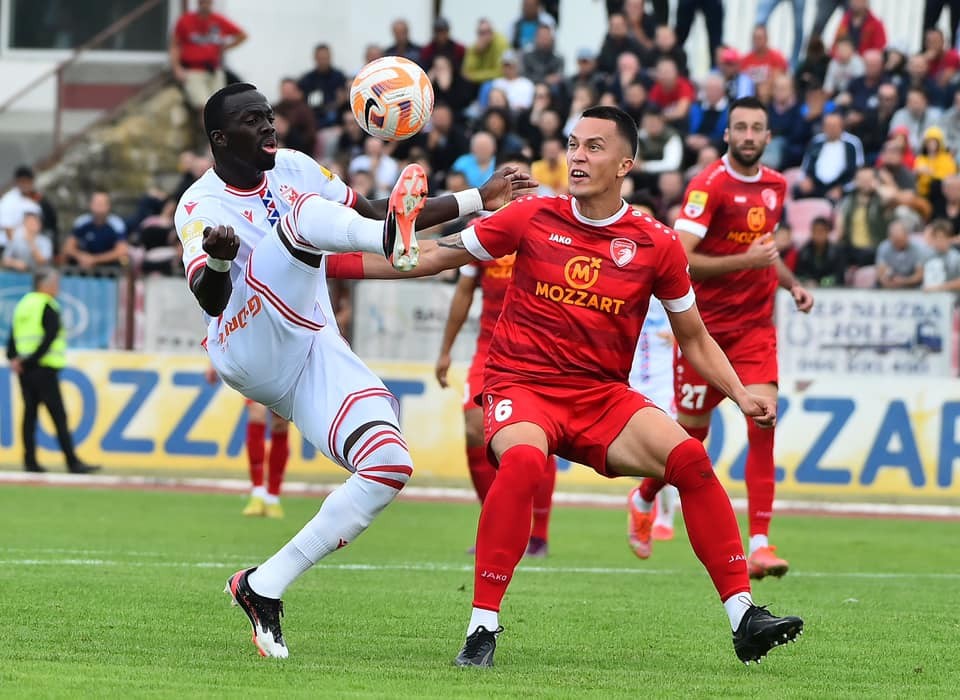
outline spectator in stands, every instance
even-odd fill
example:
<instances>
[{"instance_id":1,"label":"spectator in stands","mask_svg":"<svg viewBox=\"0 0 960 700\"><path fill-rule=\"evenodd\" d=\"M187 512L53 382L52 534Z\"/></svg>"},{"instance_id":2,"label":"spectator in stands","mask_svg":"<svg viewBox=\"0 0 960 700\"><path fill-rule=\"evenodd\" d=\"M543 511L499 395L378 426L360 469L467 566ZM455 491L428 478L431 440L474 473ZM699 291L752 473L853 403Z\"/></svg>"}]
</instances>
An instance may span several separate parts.
<instances>
[{"instance_id":1,"label":"spectator in stands","mask_svg":"<svg viewBox=\"0 0 960 700\"><path fill-rule=\"evenodd\" d=\"M949 220L953 228L953 236L960 235L960 175L953 175L944 179L941 186L942 196L934 205L932 216L936 218Z\"/></svg>"},{"instance_id":2,"label":"spectator in stands","mask_svg":"<svg viewBox=\"0 0 960 700\"><path fill-rule=\"evenodd\" d=\"M52 217L53 227L51 230L43 221L43 228L56 233L56 214L51 205L35 190L35 177L33 171L27 166L18 166L14 172L14 186L0 198L0 251L10 241L15 230L22 225L26 213L40 210L43 218ZM45 211L49 211L48 215L44 216Z\"/></svg>"},{"instance_id":3,"label":"spectator in stands","mask_svg":"<svg viewBox=\"0 0 960 700\"><path fill-rule=\"evenodd\" d=\"M143 275L154 273L171 276L175 273L182 255L182 251L174 223L174 215L178 200L167 197L160 212L144 219L140 224L133 237L131 244L141 248L143 253L140 270Z\"/></svg>"},{"instance_id":4,"label":"spectator in stands","mask_svg":"<svg viewBox=\"0 0 960 700\"><path fill-rule=\"evenodd\" d=\"M637 58L638 64L645 52L642 46L636 39L629 35L625 17L621 14L616 13L609 16L607 33L602 44L597 64L600 71L606 74L612 74L617 70L619 57L626 52L632 53Z\"/></svg>"},{"instance_id":5,"label":"spectator in stands","mask_svg":"<svg viewBox=\"0 0 960 700\"><path fill-rule=\"evenodd\" d=\"M433 169L442 177L451 167L456 159L468 150L469 142L461 124L455 120L454 115L450 107L444 103L436 103L430 122L424 130L425 134L425 141L424 146Z\"/></svg>"},{"instance_id":6,"label":"spectator in stands","mask_svg":"<svg viewBox=\"0 0 960 700\"><path fill-rule=\"evenodd\" d=\"M930 223L927 233L927 239L930 243L931 253L924 263L922 277L922 286L924 291L931 292L949 291L956 293L960 292L960 252L952 246L953 230L951 222L941 219L935 219Z\"/></svg>"},{"instance_id":7,"label":"spectator in stands","mask_svg":"<svg viewBox=\"0 0 960 700\"><path fill-rule=\"evenodd\" d=\"M331 51L328 45L321 43L314 48L314 68L299 79L298 84L309 106L313 109L317 128L322 129L336 125L340 118L340 114L347 105L348 97L347 79L344 73L332 65Z\"/></svg>"},{"instance_id":8,"label":"spectator in stands","mask_svg":"<svg viewBox=\"0 0 960 700\"><path fill-rule=\"evenodd\" d=\"M502 90L506 95L511 112L516 113L531 108L535 89L534 82L520 74L519 57L514 51L510 50L505 52L501 58L503 76L494 80L491 84L493 88Z\"/></svg>"},{"instance_id":9,"label":"spectator in stands","mask_svg":"<svg viewBox=\"0 0 960 700\"><path fill-rule=\"evenodd\" d=\"M949 9L950 42L952 46L959 38L957 29L960 24L960 0L926 0L924 8L923 27L924 32L936 26L945 7Z\"/></svg>"},{"instance_id":10,"label":"spectator in stands","mask_svg":"<svg viewBox=\"0 0 960 700\"><path fill-rule=\"evenodd\" d=\"M462 72L463 76L477 88L482 84L502 76L501 56L510 47L507 38L495 30L489 19L482 18L477 21L475 42L466 49Z\"/></svg>"},{"instance_id":11,"label":"spectator in stands","mask_svg":"<svg viewBox=\"0 0 960 700\"><path fill-rule=\"evenodd\" d=\"M648 97L650 102L657 105L661 108L663 117L672 128L678 131L685 130L688 125L690 107L696 98L696 91L691 83L680 75L674 60L664 57L659 60L656 66L654 85L650 89Z\"/></svg>"},{"instance_id":12,"label":"spectator in stands","mask_svg":"<svg viewBox=\"0 0 960 700\"><path fill-rule=\"evenodd\" d=\"M672 127L668 126L660 108L652 103L643 117L640 133L640 143L639 154L631 174L637 190L648 190L656 193L659 174L668 171L676 171L681 168L683 153L683 142L679 134Z\"/></svg>"},{"instance_id":13,"label":"spectator in stands","mask_svg":"<svg viewBox=\"0 0 960 700\"><path fill-rule=\"evenodd\" d=\"M728 119L728 100L725 93L724 79L718 73L711 73L703 80L700 99L691 105L685 140L685 145L689 153L695 154L709 144L719 149L723 148L724 143L723 139Z\"/></svg>"},{"instance_id":14,"label":"spectator in stands","mask_svg":"<svg viewBox=\"0 0 960 700\"><path fill-rule=\"evenodd\" d=\"M184 13L177 21L172 34L169 49L171 69L175 78L182 86L189 106L195 110L201 110L210 95L226 85L226 77L223 66L223 53L237 46L248 38L242 29L224 16L212 11L213 0L197 0L197 11Z\"/></svg>"},{"instance_id":15,"label":"spectator in stands","mask_svg":"<svg viewBox=\"0 0 960 700\"><path fill-rule=\"evenodd\" d=\"M314 112L307 103L297 81L290 77L282 79L280 86L280 101L273 107L276 119L275 124L281 144L284 147L299 151L311 157L315 155L317 140L316 136L317 128Z\"/></svg>"},{"instance_id":16,"label":"spectator in stands","mask_svg":"<svg viewBox=\"0 0 960 700\"><path fill-rule=\"evenodd\" d=\"M470 151L456 159L451 168L464 174L470 187L480 187L493 173L496 167L496 141L492 134L478 130L472 137L470 141Z\"/></svg>"},{"instance_id":17,"label":"spectator in stands","mask_svg":"<svg viewBox=\"0 0 960 700\"><path fill-rule=\"evenodd\" d=\"M858 168L864 165L862 146L859 139L845 131L843 127L843 117L838 112L823 116L823 132L815 137L806 151L802 165L805 177L796 185L795 197L825 197L834 202L839 201L846 186L851 183Z\"/></svg>"},{"instance_id":18,"label":"spectator in stands","mask_svg":"<svg viewBox=\"0 0 960 700\"><path fill-rule=\"evenodd\" d=\"M869 8L869 0L849 0L847 10L842 18L835 36L835 43L841 39L847 37L856 38L854 45L856 52L862 55L866 50L873 49L883 50L887 44L886 32L882 20L872 13Z\"/></svg>"},{"instance_id":19,"label":"spectator in stands","mask_svg":"<svg viewBox=\"0 0 960 700\"><path fill-rule=\"evenodd\" d=\"M422 47L412 42L409 37L409 27L408 22L404 19L395 19L391 25L391 30L394 40L393 44L387 47L384 51L384 55L391 56L400 56L415 62L419 61L420 54Z\"/></svg>"},{"instance_id":20,"label":"spectator in stands","mask_svg":"<svg viewBox=\"0 0 960 700\"><path fill-rule=\"evenodd\" d=\"M42 218L39 206L35 205L33 209L25 212L22 223L14 229L6 246L2 252L2 260L0 264L3 268L25 272L31 272L50 263L53 255L53 246L51 241L42 231Z\"/></svg>"},{"instance_id":21,"label":"spectator in stands","mask_svg":"<svg viewBox=\"0 0 960 700\"><path fill-rule=\"evenodd\" d=\"M451 38L450 25L447 19L439 16L435 21L433 27L433 35L431 41L422 48L420 56L420 64L424 70L429 71L436 56L442 55L447 57L453 65L456 72L460 73L466 50L465 47Z\"/></svg>"},{"instance_id":22,"label":"spectator in stands","mask_svg":"<svg viewBox=\"0 0 960 700\"><path fill-rule=\"evenodd\" d=\"M865 167L858 170L854 180L854 189L845 195L838 208L837 227L839 240L844 249L844 255L848 265L861 266L873 265L877 247L885 238L889 221L887 216L884 202L877 190L878 182L874 168Z\"/></svg>"},{"instance_id":23,"label":"spectator in stands","mask_svg":"<svg viewBox=\"0 0 960 700\"><path fill-rule=\"evenodd\" d=\"M625 0L622 4L622 12L626 21L629 33L648 53L654 49L654 39L658 24L654 15L647 13L644 0Z\"/></svg>"},{"instance_id":24,"label":"spectator in stands","mask_svg":"<svg viewBox=\"0 0 960 700\"><path fill-rule=\"evenodd\" d=\"M927 249L910 237L908 225L900 219L894 219L889 223L887 237L878 247L876 259L877 280L880 287L897 289L916 288L921 285L923 278L923 265L928 255Z\"/></svg>"},{"instance_id":25,"label":"spectator in stands","mask_svg":"<svg viewBox=\"0 0 960 700\"><path fill-rule=\"evenodd\" d=\"M723 47L718 51L717 62L717 68L720 75L724 78L727 97L731 100L754 95L756 91L753 83L748 76L740 72L740 55L736 50L730 47Z\"/></svg>"},{"instance_id":26,"label":"spectator in stands","mask_svg":"<svg viewBox=\"0 0 960 700\"><path fill-rule=\"evenodd\" d=\"M916 89L924 93L929 104L942 108L949 105L947 94L929 74L929 64L924 54L916 54L908 59L904 77L898 84L901 103L906 101L909 90Z\"/></svg>"},{"instance_id":27,"label":"spectator in stands","mask_svg":"<svg viewBox=\"0 0 960 700\"><path fill-rule=\"evenodd\" d=\"M445 102L458 115L462 115L471 103L474 95L474 88L460 73L456 71L450 59L445 55L439 55L434 58L433 64L428 73L434 89L435 100Z\"/></svg>"},{"instance_id":28,"label":"spectator in stands","mask_svg":"<svg viewBox=\"0 0 960 700\"><path fill-rule=\"evenodd\" d=\"M795 69L799 64L803 45L805 0L788 0L792 6L794 35L790 65ZM755 26L766 26L773 11L783 0L759 0L756 17Z\"/></svg>"},{"instance_id":29,"label":"spectator in stands","mask_svg":"<svg viewBox=\"0 0 960 700\"><path fill-rule=\"evenodd\" d=\"M576 55L577 71L566 79L562 96L567 100L571 100L576 87L582 85L587 86L597 94L602 93L605 77L599 70L597 66L597 53L593 48L584 47L579 49Z\"/></svg>"},{"instance_id":30,"label":"spectator in stands","mask_svg":"<svg viewBox=\"0 0 960 700\"><path fill-rule=\"evenodd\" d=\"M817 0L815 20L810 35L812 42L815 37L819 39L829 21L837 9L843 8L846 0Z\"/></svg>"},{"instance_id":31,"label":"spectator in stands","mask_svg":"<svg viewBox=\"0 0 960 700\"><path fill-rule=\"evenodd\" d=\"M365 140L363 154L354 157L349 164L348 173L352 171L366 171L373 174L376 184L377 190L381 192L387 192L391 191L399 175L400 169L398 163L385 151L384 142L371 136Z\"/></svg>"},{"instance_id":32,"label":"spectator in stands","mask_svg":"<svg viewBox=\"0 0 960 700\"><path fill-rule=\"evenodd\" d=\"M960 89L954 94L952 106L941 115L940 126L944 130L945 140L948 148L952 153L956 155L960 154Z\"/></svg>"},{"instance_id":33,"label":"spectator in stands","mask_svg":"<svg viewBox=\"0 0 960 700\"><path fill-rule=\"evenodd\" d=\"M774 233L774 242L781 260L790 271L795 272L797 263L798 252L793 243L792 236L792 231L790 227L786 222L782 221L780 225Z\"/></svg>"},{"instance_id":34,"label":"spectator in stands","mask_svg":"<svg viewBox=\"0 0 960 700\"><path fill-rule=\"evenodd\" d=\"M932 205L916 193L916 175L904 162L904 145L891 137L885 145L878 162L883 162L877 167L878 191L888 210L894 216L910 223L911 230L919 229L932 213Z\"/></svg>"},{"instance_id":35,"label":"spectator in stands","mask_svg":"<svg viewBox=\"0 0 960 700\"><path fill-rule=\"evenodd\" d=\"M350 187L360 195L370 200L381 198L382 193L377 187L375 178L371 172L366 170L357 169L347 173L347 182Z\"/></svg>"},{"instance_id":36,"label":"spectator in stands","mask_svg":"<svg viewBox=\"0 0 960 700\"><path fill-rule=\"evenodd\" d=\"M563 79L563 58L555 51L554 29L547 25L540 25L537 30L533 47L523 53L522 58L522 74L534 83L545 83L558 91Z\"/></svg>"},{"instance_id":37,"label":"spectator in stands","mask_svg":"<svg viewBox=\"0 0 960 700\"><path fill-rule=\"evenodd\" d=\"M660 221L673 223L669 218L669 211L682 203L685 190L685 184L682 173L676 170L671 170L660 173L657 180L657 187L658 195L655 200L655 208L656 218Z\"/></svg>"},{"instance_id":38,"label":"spectator in stands","mask_svg":"<svg viewBox=\"0 0 960 700\"><path fill-rule=\"evenodd\" d=\"M648 99L647 92L642 83L638 82L629 84L624 92L624 96L619 106L632 117L637 124L641 122L649 104Z\"/></svg>"},{"instance_id":39,"label":"spectator in stands","mask_svg":"<svg viewBox=\"0 0 960 700\"><path fill-rule=\"evenodd\" d=\"M780 171L801 165L809 134L802 112L802 105L797 102L793 80L787 75L780 75L774 80L772 99L768 109L768 120L771 139L762 156L762 163Z\"/></svg>"},{"instance_id":40,"label":"spectator in stands","mask_svg":"<svg viewBox=\"0 0 960 700\"><path fill-rule=\"evenodd\" d=\"M813 135L822 131L823 126L822 122L825 115L833 113L837 110L836 104L831 100L822 86L813 83L807 86L801 111L807 133Z\"/></svg>"},{"instance_id":41,"label":"spectator in stands","mask_svg":"<svg viewBox=\"0 0 960 700\"><path fill-rule=\"evenodd\" d=\"M824 90L831 96L846 92L854 79L863 76L865 72L864 60L855 52L853 42L850 37L843 37L835 42L833 56L828 65L826 76L824 82Z\"/></svg>"},{"instance_id":42,"label":"spectator in stands","mask_svg":"<svg viewBox=\"0 0 960 700\"><path fill-rule=\"evenodd\" d=\"M68 263L75 264L87 272L97 268L115 268L126 265L128 260L128 253L125 224L121 218L111 212L111 197L106 191L96 190L91 194L89 202L89 211L76 219L70 236L66 241L63 252L64 256Z\"/></svg>"},{"instance_id":43,"label":"spectator in stands","mask_svg":"<svg viewBox=\"0 0 960 700\"><path fill-rule=\"evenodd\" d=\"M810 36L805 57L795 73L797 93L800 99L804 99L811 86L823 87L830 60L820 34L814 31Z\"/></svg>"},{"instance_id":44,"label":"spectator in stands","mask_svg":"<svg viewBox=\"0 0 960 700\"><path fill-rule=\"evenodd\" d=\"M588 85L578 85L574 90L570 106L568 118L563 127L562 132L565 138L567 137L576 123L579 119L582 112L597 103L597 95Z\"/></svg>"},{"instance_id":45,"label":"spectator in stands","mask_svg":"<svg viewBox=\"0 0 960 700\"><path fill-rule=\"evenodd\" d=\"M685 181L688 182L701 172L712 163L720 158L721 152L716 148L712 146L708 146L698 151L696 162L692 165L683 173ZM674 220L672 218L670 222L671 226Z\"/></svg>"},{"instance_id":46,"label":"spectator in stands","mask_svg":"<svg viewBox=\"0 0 960 700\"><path fill-rule=\"evenodd\" d=\"M723 3L719 0L678 0L677 4L676 25L677 43L682 46L686 44L693 22L698 11L702 13L706 24L711 62L715 60L717 49L722 43L723 37Z\"/></svg>"},{"instance_id":47,"label":"spectator in stands","mask_svg":"<svg viewBox=\"0 0 960 700\"><path fill-rule=\"evenodd\" d=\"M852 78L836 98L836 104L846 110L846 121L848 129L860 123L866 111L876 105L879 88L886 80L883 51L872 49L865 52L862 57L863 69L862 75Z\"/></svg>"},{"instance_id":48,"label":"spectator in stands","mask_svg":"<svg viewBox=\"0 0 960 700\"><path fill-rule=\"evenodd\" d=\"M486 109L480 122L480 129L493 135L496 141L498 160L502 160L501 155L508 153L515 153L525 151L526 145L522 139L511 130L513 121L507 109L494 107Z\"/></svg>"},{"instance_id":49,"label":"spectator in stands","mask_svg":"<svg viewBox=\"0 0 960 700\"><path fill-rule=\"evenodd\" d=\"M635 54L628 52L624 52L617 59L617 70L607 78L604 91L612 95L616 103L623 103L628 86L640 82L645 88L649 88L652 84L644 73L639 60Z\"/></svg>"},{"instance_id":50,"label":"spectator in stands","mask_svg":"<svg viewBox=\"0 0 960 700\"><path fill-rule=\"evenodd\" d=\"M868 106L863 114L853 109L847 113L846 121L849 131L861 139L864 149L865 161L870 165L877 160L891 130L891 124L898 105L898 94L895 86L889 83L883 83L878 89L874 106Z\"/></svg>"},{"instance_id":51,"label":"spectator in stands","mask_svg":"<svg viewBox=\"0 0 960 700\"><path fill-rule=\"evenodd\" d=\"M532 177L539 182L542 187L546 187L556 194L566 194L568 189L568 169L565 157L566 146L560 139L552 138L543 141L540 159L533 161L530 167Z\"/></svg>"},{"instance_id":52,"label":"spectator in stands","mask_svg":"<svg viewBox=\"0 0 960 700\"><path fill-rule=\"evenodd\" d=\"M209 169L213 166L213 159L207 154L199 155L191 151L180 152L178 163L178 169L181 174L181 179L170 195L178 201L190 186ZM162 192L157 192L151 195L155 201L150 205L149 211L144 210L143 216L139 216L135 222L136 226L147 216L159 212L162 208L165 198Z\"/></svg>"},{"instance_id":53,"label":"spectator in stands","mask_svg":"<svg viewBox=\"0 0 960 700\"><path fill-rule=\"evenodd\" d=\"M653 49L645 59L644 65L654 67L661 58L670 58L675 62L678 71L683 77L688 77L688 62L687 55L682 45L678 43L676 34L673 28L667 25L661 25L656 29Z\"/></svg>"},{"instance_id":54,"label":"spectator in stands","mask_svg":"<svg viewBox=\"0 0 960 700\"><path fill-rule=\"evenodd\" d=\"M927 128L938 124L943 112L939 108L930 106L927 96L923 90L918 88L910 88L907 94L906 104L894 114L890 126L891 132L900 127L906 128L911 148L914 152L921 151L923 136Z\"/></svg>"},{"instance_id":55,"label":"spectator in stands","mask_svg":"<svg viewBox=\"0 0 960 700\"><path fill-rule=\"evenodd\" d=\"M806 286L821 287L838 287L844 285L846 264L841 246L830 241L832 225L828 218L818 217L812 221L810 239L798 252L795 274L800 282Z\"/></svg>"},{"instance_id":56,"label":"spectator in stands","mask_svg":"<svg viewBox=\"0 0 960 700\"><path fill-rule=\"evenodd\" d=\"M770 89L775 76L789 72L789 65L783 54L769 46L768 35L766 27L758 24L752 31L752 50L741 59L740 70L751 78L755 86L765 85Z\"/></svg>"},{"instance_id":57,"label":"spectator in stands","mask_svg":"<svg viewBox=\"0 0 960 700\"><path fill-rule=\"evenodd\" d=\"M945 44L945 38L943 33L939 28L933 27L926 30L924 34L924 48L923 52L928 64L928 76L942 89L951 84L960 66L960 54L954 49L946 49Z\"/></svg>"},{"instance_id":58,"label":"spectator in stands","mask_svg":"<svg viewBox=\"0 0 960 700\"><path fill-rule=\"evenodd\" d=\"M514 23L511 44L514 49L521 52L529 50L533 47L539 26L545 25L553 31L556 27L556 21L550 14L544 11L539 0L522 0L520 17Z\"/></svg>"},{"instance_id":59,"label":"spectator in stands","mask_svg":"<svg viewBox=\"0 0 960 700\"><path fill-rule=\"evenodd\" d=\"M932 201L940 197L941 183L946 177L957 174L957 163L954 157L947 151L943 131L937 126L930 126L924 133L921 151L916 159L913 170L917 177L917 192L920 196Z\"/></svg>"}]
</instances>

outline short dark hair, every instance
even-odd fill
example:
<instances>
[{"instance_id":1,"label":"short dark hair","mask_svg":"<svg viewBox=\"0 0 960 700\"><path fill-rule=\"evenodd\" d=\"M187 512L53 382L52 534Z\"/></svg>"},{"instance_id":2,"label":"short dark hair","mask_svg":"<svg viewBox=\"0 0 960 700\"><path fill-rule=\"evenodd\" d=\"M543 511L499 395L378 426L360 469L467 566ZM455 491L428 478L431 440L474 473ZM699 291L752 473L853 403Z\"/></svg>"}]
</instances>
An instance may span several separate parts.
<instances>
[{"instance_id":1,"label":"short dark hair","mask_svg":"<svg viewBox=\"0 0 960 700\"><path fill-rule=\"evenodd\" d=\"M637 126L633 118L626 112L617 107L600 105L588 108L582 113L581 118L592 118L613 121L616 125L618 134L626 141L630 148L631 158L635 158L638 150L639 142L639 136Z\"/></svg>"},{"instance_id":2,"label":"short dark hair","mask_svg":"<svg viewBox=\"0 0 960 700\"><path fill-rule=\"evenodd\" d=\"M823 226L829 230L833 230L833 225L832 221L828 218L823 216L818 216L813 219L811 223L811 230L818 226Z\"/></svg>"},{"instance_id":3,"label":"short dark hair","mask_svg":"<svg viewBox=\"0 0 960 700\"><path fill-rule=\"evenodd\" d=\"M951 238L954 234L953 227L949 219L939 218L933 220L930 224L930 231L942 233Z\"/></svg>"},{"instance_id":4,"label":"short dark hair","mask_svg":"<svg viewBox=\"0 0 960 700\"><path fill-rule=\"evenodd\" d=\"M28 179L34 179L34 172L29 166L25 165L20 165L15 169L14 174L14 180L30 178Z\"/></svg>"},{"instance_id":5,"label":"short dark hair","mask_svg":"<svg viewBox=\"0 0 960 700\"><path fill-rule=\"evenodd\" d=\"M729 105L728 114L732 114L733 111L738 108L753 109L757 109L763 111L766 116L767 112L767 108L764 103L754 96L745 96L733 100Z\"/></svg>"},{"instance_id":6,"label":"short dark hair","mask_svg":"<svg viewBox=\"0 0 960 700\"><path fill-rule=\"evenodd\" d=\"M233 95L258 90L253 84L240 82L228 85L218 90L209 97L203 109L203 123L205 132L209 140L212 132L223 128L224 116L224 104L227 98Z\"/></svg>"}]
</instances>

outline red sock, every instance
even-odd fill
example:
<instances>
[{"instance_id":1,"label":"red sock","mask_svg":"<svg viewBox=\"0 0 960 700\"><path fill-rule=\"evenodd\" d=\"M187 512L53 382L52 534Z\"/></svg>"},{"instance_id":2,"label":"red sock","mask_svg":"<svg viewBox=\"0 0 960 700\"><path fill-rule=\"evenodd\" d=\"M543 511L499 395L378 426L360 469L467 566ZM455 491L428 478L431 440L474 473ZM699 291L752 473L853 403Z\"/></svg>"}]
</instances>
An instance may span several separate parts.
<instances>
[{"instance_id":1,"label":"red sock","mask_svg":"<svg viewBox=\"0 0 960 700\"><path fill-rule=\"evenodd\" d=\"M246 441L246 447L248 459L249 475L252 486L256 487L263 486L264 482L264 458L265 448L264 444L265 428L265 424L252 422L248 422L247 426Z\"/></svg>"},{"instance_id":2,"label":"red sock","mask_svg":"<svg viewBox=\"0 0 960 700\"><path fill-rule=\"evenodd\" d=\"M661 480L650 477L645 477L640 484L640 490L641 498L651 504L659 492L667 483ZM705 441L709 430L709 426L699 427L689 427L683 426L686 432L693 438L701 442Z\"/></svg>"},{"instance_id":3,"label":"red sock","mask_svg":"<svg viewBox=\"0 0 960 700\"><path fill-rule=\"evenodd\" d=\"M552 501L556 478L556 458L551 454L547 460L546 469L542 478L538 484L534 493L533 506L533 518L532 529L530 534L531 538L538 538L546 541L548 538L549 522L552 509Z\"/></svg>"},{"instance_id":4,"label":"red sock","mask_svg":"<svg viewBox=\"0 0 960 700\"><path fill-rule=\"evenodd\" d=\"M745 475L748 503L749 532L751 536L757 534L768 535L772 515L775 485L774 442L774 429L762 429L748 417L747 424L748 449L746 458Z\"/></svg>"},{"instance_id":5,"label":"red sock","mask_svg":"<svg viewBox=\"0 0 960 700\"><path fill-rule=\"evenodd\" d=\"M693 437L677 445L668 456L665 475L667 482L677 487L684 507L684 521L693 550L707 570L723 602L738 593L750 591L745 558L735 515L727 495L717 478L702 443Z\"/></svg>"},{"instance_id":6,"label":"red sock","mask_svg":"<svg viewBox=\"0 0 960 700\"><path fill-rule=\"evenodd\" d=\"M274 431L271 436L271 442L269 460L267 494L279 496L289 455L288 430L278 431Z\"/></svg>"},{"instance_id":7,"label":"red sock","mask_svg":"<svg viewBox=\"0 0 960 700\"><path fill-rule=\"evenodd\" d=\"M466 452L470 476L479 500L482 505L498 471L488 460L486 446L467 447Z\"/></svg>"},{"instance_id":8,"label":"red sock","mask_svg":"<svg viewBox=\"0 0 960 700\"><path fill-rule=\"evenodd\" d=\"M525 552L530 532L527 524L531 522L534 493L539 482L543 480L546 467L546 455L537 448L527 445L518 445L509 449L502 455L497 476L483 504L478 527L475 572L474 607L497 611L517 565Z\"/></svg>"}]
</instances>

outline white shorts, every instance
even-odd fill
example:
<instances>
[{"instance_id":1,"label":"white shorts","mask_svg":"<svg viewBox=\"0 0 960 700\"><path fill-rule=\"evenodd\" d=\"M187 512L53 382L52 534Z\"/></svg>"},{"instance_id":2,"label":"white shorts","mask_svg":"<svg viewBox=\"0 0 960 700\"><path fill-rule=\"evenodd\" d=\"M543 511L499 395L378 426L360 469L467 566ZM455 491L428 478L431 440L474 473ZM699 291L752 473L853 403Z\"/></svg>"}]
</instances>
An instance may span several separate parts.
<instances>
[{"instance_id":1,"label":"white shorts","mask_svg":"<svg viewBox=\"0 0 960 700\"><path fill-rule=\"evenodd\" d=\"M248 398L265 405L285 419L291 420L310 443L332 460L346 466L342 445L358 427L370 422L382 422L399 427L397 400L351 350L332 319L327 319L317 300L319 294L327 294L323 269L314 268L294 258L272 231L253 249L244 275L237 279L223 315L209 323L206 345L212 364L225 383Z\"/></svg>"}]
</instances>

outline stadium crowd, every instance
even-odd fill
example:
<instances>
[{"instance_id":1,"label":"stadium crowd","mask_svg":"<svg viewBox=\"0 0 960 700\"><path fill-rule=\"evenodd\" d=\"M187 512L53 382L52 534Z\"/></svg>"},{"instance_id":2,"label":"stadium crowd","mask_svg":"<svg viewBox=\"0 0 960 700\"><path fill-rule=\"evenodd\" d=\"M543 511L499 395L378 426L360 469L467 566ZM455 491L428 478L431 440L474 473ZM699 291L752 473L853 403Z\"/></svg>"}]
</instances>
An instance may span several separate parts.
<instances>
[{"instance_id":1,"label":"stadium crowd","mask_svg":"<svg viewBox=\"0 0 960 700\"><path fill-rule=\"evenodd\" d=\"M942 2L927 1L922 50L914 55L889 40L883 17L872 12L869 0L817 0L817 16L807 40L799 24L790 58L769 45L765 24L778 0L760 1L750 48L725 45L714 16L721 3L679 0L677 27L666 23L665 3L652 3L650 13L644 0L607 0L607 34L576 50L576 66L566 66L555 45L559 4L520 0L517 19L503 27L479 18L471 38L455 35L448 21L438 16L424 44L418 44L406 19L392 21L390 46L366 45L363 60L398 54L419 62L433 82L437 102L429 125L411 140L388 145L363 133L347 105L350 81L325 43L314 47L312 69L280 79L275 121L282 144L313 156L370 199L387 195L406 162L418 161L428 170L432 192L457 191L483 183L500 162L525 161L546 191L565 192L567 174L564 154L567 133L583 109L595 104L619 105L636 119L641 138L640 154L622 194L631 204L647 207L666 223L674 222L687 181L724 151L723 133L730 99L754 94L768 106L772 133L763 163L784 173L791 189L779 242L782 257L806 285L960 290L960 55L937 25ZM89 212L59 233L55 211L34 188L30 169L17 169L14 188L0 199L0 257L3 267L26 271L54 259L86 271L133 266L138 273L180 274L172 211L179 196L211 163L208 152L181 154L182 181L173 192L150 191L124 219L112 212L109 192L91 192ZM708 75L691 76L685 45L692 16L699 10L706 16L713 63ZM821 35L833 12L843 13L830 47ZM192 55L181 46L170 58ZM172 73L182 77L184 65L176 64Z\"/></svg>"}]
</instances>

